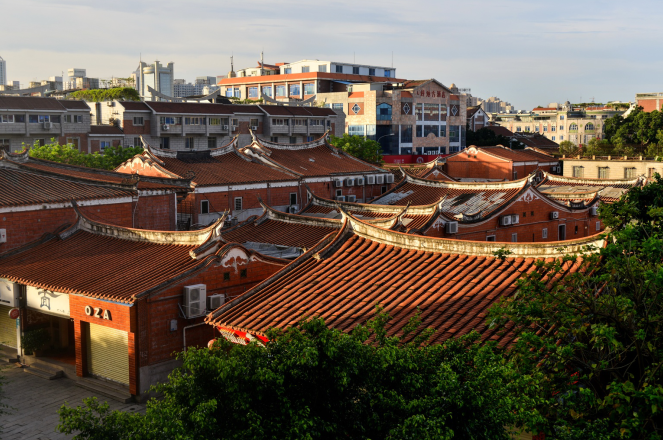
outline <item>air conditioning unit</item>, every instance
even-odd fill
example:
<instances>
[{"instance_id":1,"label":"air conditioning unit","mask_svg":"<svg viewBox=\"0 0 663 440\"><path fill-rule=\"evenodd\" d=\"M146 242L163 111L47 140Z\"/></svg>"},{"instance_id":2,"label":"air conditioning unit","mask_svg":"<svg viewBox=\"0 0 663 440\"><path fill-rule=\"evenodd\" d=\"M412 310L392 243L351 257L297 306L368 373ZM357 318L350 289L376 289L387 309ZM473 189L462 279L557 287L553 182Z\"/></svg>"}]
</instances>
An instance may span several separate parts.
<instances>
[{"instance_id":1,"label":"air conditioning unit","mask_svg":"<svg viewBox=\"0 0 663 440\"><path fill-rule=\"evenodd\" d=\"M597 216L598 214L598 206L594 206L590 208L590 215L593 216Z\"/></svg>"},{"instance_id":2,"label":"air conditioning unit","mask_svg":"<svg viewBox=\"0 0 663 440\"><path fill-rule=\"evenodd\" d=\"M46 129L51 129L52 127L52 123L50 122L43 122L43 128Z\"/></svg>"},{"instance_id":3,"label":"air conditioning unit","mask_svg":"<svg viewBox=\"0 0 663 440\"><path fill-rule=\"evenodd\" d=\"M335 187L339 188L343 186L343 181L341 180L335 180Z\"/></svg>"},{"instance_id":4,"label":"air conditioning unit","mask_svg":"<svg viewBox=\"0 0 663 440\"><path fill-rule=\"evenodd\" d=\"M384 183L384 176L380 175L381 176L376 176L376 182L379 186L380 185Z\"/></svg>"},{"instance_id":5,"label":"air conditioning unit","mask_svg":"<svg viewBox=\"0 0 663 440\"><path fill-rule=\"evenodd\" d=\"M223 125L223 130L228 130L229 126L227 125Z\"/></svg>"},{"instance_id":6,"label":"air conditioning unit","mask_svg":"<svg viewBox=\"0 0 663 440\"><path fill-rule=\"evenodd\" d=\"M555 211L550 213L550 219L552 219L554 220L559 218L559 212Z\"/></svg>"},{"instance_id":7,"label":"air conditioning unit","mask_svg":"<svg viewBox=\"0 0 663 440\"><path fill-rule=\"evenodd\" d=\"M184 286L184 305L183 303L185 317L189 319L206 315L206 284L197 284L197 285Z\"/></svg>"},{"instance_id":8,"label":"air conditioning unit","mask_svg":"<svg viewBox=\"0 0 663 440\"><path fill-rule=\"evenodd\" d=\"M233 132L237 130L237 126L232 126L232 130Z\"/></svg>"},{"instance_id":9,"label":"air conditioning unit","mask_svg":"<svg viewBox=\"0 0 663 440\"><path fill-rule=\"evenodd\" d=\"M170 127L169 125L163 125L162 129L165 131L168 131Z\"/></svg>"},{"instance_id":10,"label":"air conditioning unit","mask_svg":"<svg viewBox=\"0 0 663 440\"><path fill-rule=\"evenodd\" d=\"M458 222L455 221L445 222L445 232L448 234L456 234L458 231Z\"/></svg>"},{"instance_id":11,"label":"air conditioning unit","mask_svg":"<svg viewBox=\"0 0 663 440\"><path fill-rule=\"evenodd\" d=\"M345 196L337 196L336 199L336 201L341 201L345 202L346 198Z\"/></svg>"},{"instance_id":12,"label":"air conditioning unit","mask_svg":"<svg viewBox=\"0 0 663 440\"><path fill-rule=\"evenodd\" d=\"M367 183L368 185L372 185L375 184L375 176L367 176Z\"/></svg>"},{"instance_id":13,"label":"air conditioning unit","mask_svg":"<svg viewBox=\"0 0 663 440\"><path fill-rule=\"evenodd\" d=\"M356 184L357 186L361 186L365 185L365 181L364 178L357 178L356 180Z\"/></svg>"},{"instance_id":14,"label":"air conditioning unit","mask_svg":"<svg viewBox=\"0 0 663 440\"><path fill-rule=\"evenodd\" d=\"M211 295L207 297L207 310L208 310L212 311L217 309L222 306L225 302L225 294L214 294L216 295Z\"/></svg>"},{"instance_id":15,"label":"air conditioning unit","mask_svg":"<svg viewBox=\"0 0 663 440\"><path fill-rule=\"evenodd\" d=\"M392 174L388 174L386 177L386 183L393 183L394 181L394 175Z\"/></svg>"},{"instance_id":16,"label":"air conditioning unit","mask_svg":"<svg viewBox=\"0 0 663 440\"><path fill-rule=\"evenodd\" d=\"M350 178L346 179L346 186L350 187L353 186L354 186L354 179Z\"/></svg>"},{"instance_id":17,"label":"air conditioning unit","mask_svg":"<svg viewBox=\"0 0 663 440\"><path fill-rule=\"evenodd\" d=\"M511 224L518 224L519 222L519 216L518 214L514 214L512 215L511 216Z\"/></svg>"},{"instance_id":18,"label":"air conditioning unit","mask_svg":"<svg viewBox=\"0 0 663 440\"><path fill-rule=\"evenodd\" d=\"M252 126L251 129L255 131L256 130L258 129L258 126Z\"/></svg>"},{"instance_id":19,"label":"air conditioning unit","mask_svg":"<svg viewBox=\"0 0 663 440\"><path fill-rule=\"evenodd\" d=\"M347 201L350 202L355 203L356 201L356 195L348 195L347 197Z\"/></svg>"},{"instance_id":20,"label":"air conditioning unit","mask_svg":"<svg viewBox=\"0 0 663 440\"><path fill-rule=\"evenodd\" d=\"M512 224L512 216L510 215L507 215L500 217L500 225L503 226L507 226Z\"/></svg>"},{"instance_id":21,"label":"air conditioning unit","mask_svg":"<svg viewBox=\"0 0 663 440\"><path fill-rule=\"evenodd\" d=\"M299 212L299 205L290 205L289 208L289 212L294 214L295 213Z\"/></svg>"}]
</instances>

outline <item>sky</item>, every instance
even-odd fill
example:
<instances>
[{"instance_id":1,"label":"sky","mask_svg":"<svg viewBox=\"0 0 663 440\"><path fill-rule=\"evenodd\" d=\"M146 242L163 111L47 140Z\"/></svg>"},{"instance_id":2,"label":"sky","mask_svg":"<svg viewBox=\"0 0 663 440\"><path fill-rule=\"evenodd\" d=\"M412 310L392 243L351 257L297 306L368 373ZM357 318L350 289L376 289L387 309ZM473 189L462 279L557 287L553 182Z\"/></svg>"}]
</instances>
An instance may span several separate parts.
<instances>
[{"instance_id":1,"label":"sky","mask_svg":"<svg viewBox=\"0 0 663 440\"><path fill-rule=\"evenodd\" d=\"M55 76L72 67L85 68L89 77L128 77L140 60L174 62L175 77L193 81L196 76L226 75L229 70L231 53L235 61L235 70L255 66L263 50L266 63L293 62L304 58L384 66L394 65L397 78L414 79L434 78L447 86L453 83L484 99L496 96L522 110L552 102L633 101L636 93L663 92L663 2L644 0L617 1L609 0L542 1L530 0L475 0L455 1L439 0L375 1L353 0L328 1L270 0L215 1L201 0L116 0L108 3L95 0L0 0L0 20L3 36L0 53L7 63L7 80L20 80L22 85Z\"/></svg>"}]
</instances>

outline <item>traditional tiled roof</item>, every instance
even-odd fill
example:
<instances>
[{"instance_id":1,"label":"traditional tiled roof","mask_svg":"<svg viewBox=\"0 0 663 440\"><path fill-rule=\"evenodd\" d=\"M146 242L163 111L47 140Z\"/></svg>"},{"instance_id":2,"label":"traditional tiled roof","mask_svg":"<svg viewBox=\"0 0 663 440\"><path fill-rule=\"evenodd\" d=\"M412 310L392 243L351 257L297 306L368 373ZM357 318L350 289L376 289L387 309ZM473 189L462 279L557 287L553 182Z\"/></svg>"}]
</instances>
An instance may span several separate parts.
<instances>
[{"instance_id":1,"label":"traditional tiled roof","mask_svg":"<svg viewBox=\"0 0 663 440\"><path fill-rule=\"evenodd\" d=\"M225 104L203 103L193 103L154 101L147 101L143 103L157 114L207 114L230 115L238 113L247 113L260 115L264 113L258 106L250 104Z\"/></svg>"},{"instance_id":2,"label":"traditional tiled roof","mask_svg":"<svg viewBox=\"0 0 663 440\"><path fill-rule=\"evenodd\" d=\"M255 137L252 144L239 150L247 156L255 158L269 165L281 168L291 173L304 177L317 177L335 175L369 174L384 173L385 171L378 167L358 159L331 145L327 142L328 132L318 139L310 142L298 144L282 144L260 140Z\"/></svg>"},{"instance_id":3,"label":"traditional tiled roof","mask_svg":"<svg viewBox=\"0 0 663 440\"><path fill-rule=\"evenodd\" d=\"M115 126L109 125L91 125L90 135L94 136L95 135L111 135L124 136L124 132L119 128Z\"/></svg>"},{"instance_id":4,"label":"traditional tiled roof","mask_svg":"<svg viewBox=\"0 0 663 440\"><path fill-rule=\"evenodd\" d=\"M89 111L91 110L89 106L85 101L79 100L59 100L58 102L65 108L69 110L76 110Z\"/></svg>"},{"instance_id":5,"label":"traditional tiled roof","mask_svg":"<svg viewBox=\"0 0 663 440\"><path fill-rule=\"evenodd\" d=\"M224 264L224 258L232 248L240 245L222 243L219 233L224 218L207 228L199 231L169 232L123 228L92 221L77 211L79 216L75 225L57 234L48 236L42 240L0 255L0 277L31 286L59 292L77 294L125 303L133 303L136 299L185 280L210 266ZM284 265L286 261L267 257L245 250L245 253L273 264Z\"/></svg>"},{"instance_id":6,"label":"traditional tiled roof","mask_svg":"<svg viewBox=\"0 0 663 440\"><path fill-rule=\"evenodd\" d=\"M130 111L138 111L151 112L150 108L143 102L125 101L120 101L119 103L123 106L125 110Z\"/></svg>"},{"instance_id":7,"label":"traditional tiled roof","mask_svg":"<svg viewBox=\"0 0 663 440\"><path fill-rule=\"evenodd\" d=\"M41 110L61 112L65 112L66 109L59 100L53 98L31 97L23 97L0 95L0 111L15 110Z\"/></svg>"},{"instance_id":8,"label":"traditional tiled roof","mask_svg":"<svg viewBox=\"0 0 663 440\"><path fill-rule=\"evenodd\" d=\"M168 178L129 176L123 173L60 163L29 157L28 151L14 154L5 153L4 160L12 166L26 170L32 170L59 176L66 176L87 181L98 184L102 183L115 185L132 186L142 191L148 191L165 190L181 192L185 192L191 189L191 183L189 179L176 178L176 179Z\"/></svg>"},{"instance_id":9,"label":"traditional tiled roof","mask_svg":"<svg viewBox=\"0 0 663 440\"><path fill-rule=\"evenodd\" d=\"M480 106L474 106L472 107L467 107L467 119L469 119L473 117L481 108Z\"/></svg>"},{"instance_id":10,"label":"traditional tiled roof","mask_svg":"<svg viewBox=\"0 0 663 440\"><path fill-rule=\"evenodd\" d=\"M518 278L536 269L537 262L561 257L560 242L544 243L509 243L505 246L514 253L502 260L493 256L494 252L504 247L505 243L476 242L441 239L398 233L373 226L348 216L342 229L336 236L327 238L282 270L252 289L208 315L205 321L215 326L264 336L268 329L274 327L283 329L294 326L304 317L317 316L324 318L327 326L347 332L374 316L376 304L380 304L392 318L387 325L387 335L399 335L412 317L420 310L423 328L434 328L431 343L440 343L451 337L463 335L474 329L480 332L484 340L496 340L502 346L514 339L511 333L500 334L505 328L489 328L485 321L486 312L495 302L516 292ZM565 242L567 253L584 253L583 245L603 246L603 241L598 235L584 239ZM577 271L579 266L566 264L565 273Z\"/></svg>"},{"instance_id":11,"label":"traditional tiled roof","mask_svg":"<svg viewBox=\"0 0 663 440\"><path fill-rule=\"evenodd\" d=\"M484 152L515 162L529 162L533 161L549 163L558 161L552 156L531 150L514 150L501 146L493 146L489 147L473 147ZM468 150L464 150L465 153Z\"/></svg>"},{"instance_id":12,"label":"traditional tiled roof","mask_svg":"<svg viewBox=\"0 0 663 440\"><path fill-rule=\"evenodd\" d=\"M211 150L191 151L178 151L157 149L153 148L144 142L145 151L120 165L117 170L121 172L145 174L159 174L164 176L183 177L191 178L197 186L210 186L247 183L290 181L296 180L295 175L286 171L251 158L239 152L236 147L238 138L234 138L228 145Z\"/></svg>"},{"instance_id":13,"label":"traditional tiled roof","mask_svg":"<svg viewBox=\"0 0 663 440\"><path fill-rule=\"evenodd\" d=\"M426 178L431 180L452 181L457 181L443 171L443 165L445 161L442 157L438 157L429 162L418 164L385 164L382 166L392 172L396 176L397 180L403 179L406 173L414 177Z\"/></svg>"},{"instance_id":14,"label":"traditional tiled roof","mask_svg":"<svg viewBox=\"0 0 663 440\"><path fill-rule=\"evenodd\" d=\"M489 125L485 127L483 127L492 131L497 135L501 135L505 137L510 138L514 136L514 133L509 130L505 127L497 125Z\"/></svg>"},{"instance_id":15,"label":"traditional tiled roof","mask_svg":"<svg viewBox=\"0 0 663 440\"><path fill-rule=\"evenodd\" d=\"M417 205L428 205L440 202L440 212L448 218L456 218L462 221L462 216L472 217L474 221L488 217L521 195L530 185L531 176L519 180L506 182L448 182L417 178L406 174L406 178L390 191L375 199L372 203L375 204L404 206L408 204Z\"/></svg>"},{"instance_id":16,"label":"traditional tiled roof","mask_svg":"<svg viewBox=\"0 0 663 440\"><path fill-rule=\"evenodd\" d=\"M543 178L537 185L537 189L545 194L556 195L559 200L572 200L572 196L577 196L577 200L587 200L590 194L598 193L601 201L607 203L611 203L618 200L626 192L631 188L637 186L641 186L646 183L646 179L642 176L634 179L590 179L559 176L543 172Z\"/></svg>"}]
</instances>

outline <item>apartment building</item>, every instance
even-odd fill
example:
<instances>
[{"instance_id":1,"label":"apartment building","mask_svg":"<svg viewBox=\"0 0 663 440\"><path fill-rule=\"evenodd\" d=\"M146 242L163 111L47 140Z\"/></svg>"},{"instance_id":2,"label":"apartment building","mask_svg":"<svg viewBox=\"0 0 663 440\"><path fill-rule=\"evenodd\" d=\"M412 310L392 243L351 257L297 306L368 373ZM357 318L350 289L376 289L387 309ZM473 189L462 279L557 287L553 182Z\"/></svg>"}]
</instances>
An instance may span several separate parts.
<instances>
[{"instance_id":1,"label":"apartment building","mask_svg":"<svg viewBox=\"0 0 663 440\"><path fill-rule=\"evenodd\" d=\"M568 101L562 105L553 104L553 106L534 108L530 113L506 114L492 114L492 121L497 125L505 127L513 133L538 133L557 143L567 140L577 145L584 145L594 138L602 139L605 131L605 120L615 115L623 114L625 110L603 105L584 107L572 106Z\"/></svg>"},{"instance_id":2,"label":"apartment building","mask_svg":"<svg viewBox=\"0 0 663 440\"><path fill-rule=\"evenodd\" d=\"M6 62L1 56L0 59L0 86L3 86L7 84L6 66Z\"/></svg>"},{"instance_id":3,"label":"apartment building","mask_svg":"<svg viewBox=\"0 0 663 440\"><path fill-rule=\"evenodd\" d=\"M563 176L588 179L635 179L641 176L648 178L652 178L657 173L663 175L663 162L656 160L657 158L612 156L594 156L590 157L562 158L561 162L563 166Z\"/></svg>"},{"instance_id":4,"label":"apartment building","mask_svg":"<svg viewBox=\"0 0 663 440\"><path fill-rule=\"evenodd\" d=\"M333 110L345 112L345 130L348 134L363 136L378 141L381 145L384 154L444 154L462 150L465 146L467 109L465 100L462 95L451 94L450 89L434 79L398 82L380 82L353 84L343 91L321 93L317 95L318 102Z\"/></svg>"},{"instance_id":5,"label":"apartment building","mask_svg":"<svg viewBox=\"0 0 663 440\"><path fill-rule=\"evenodd\" d=\"M642 107L645 112L650 112L655 110L662 111L663 109L663 93L640 93L635 96L636 105Z\"/></svg>"}]
</instances>

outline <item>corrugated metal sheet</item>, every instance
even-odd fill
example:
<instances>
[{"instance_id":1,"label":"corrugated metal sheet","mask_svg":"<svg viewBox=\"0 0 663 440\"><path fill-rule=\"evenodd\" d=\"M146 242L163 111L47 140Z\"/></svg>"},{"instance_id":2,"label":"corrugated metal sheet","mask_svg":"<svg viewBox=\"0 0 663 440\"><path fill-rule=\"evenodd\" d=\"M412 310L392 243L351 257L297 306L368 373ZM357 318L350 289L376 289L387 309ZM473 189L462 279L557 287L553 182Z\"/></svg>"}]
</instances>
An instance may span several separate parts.
<instances>
[{"instance_id":1,"label":"corrugated metal sheet","mask_svg":"<svg viewBox=\"0 0 663 440\"><path fill-rule=\"evenodd\" d=\"M0 306L0 344L15 348L17 339L16 332L16 321L10 318L8 314L12 307L6 306Z\"/></svg>"},{"instance_id":2,"label":"corrugated metal sheet","mask_svg":"<svg viewBox=\"0 0 663 440\"><path fill-rule=\"evenodd\" d=\"M124 384L129 385L129 366L128 343L128 333L123 331L91 323L90 322L89 327L88 368L90 374Z\"/></svg>"}]
</instances>

